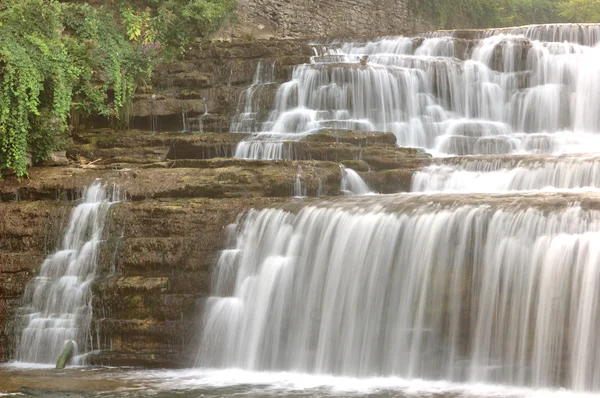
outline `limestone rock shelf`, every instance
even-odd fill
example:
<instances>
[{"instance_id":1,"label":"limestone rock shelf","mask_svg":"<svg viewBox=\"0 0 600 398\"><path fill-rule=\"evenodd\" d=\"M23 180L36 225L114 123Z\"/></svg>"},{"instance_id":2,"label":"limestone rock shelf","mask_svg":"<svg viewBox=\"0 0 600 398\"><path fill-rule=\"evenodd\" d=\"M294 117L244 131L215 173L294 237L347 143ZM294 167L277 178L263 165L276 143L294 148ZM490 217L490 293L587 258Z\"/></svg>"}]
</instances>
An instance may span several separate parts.
<instances>
[{"instance_id":1,"label":"limestone rock shelf","mask_svg":"<svg viewBox=\"0 0 600 398\"><path fill-rule=\"evenodd\" d=\"M142 88L135 96L131 114L133 128L153 128L159 131L177 131L184 130L183 117L190 118L191 127L199 128L199 116L203 115L201 127L203 131L227 132L237 107L240 96L252 81L259 62L275 65L275 83L281 83L288 80L295 65L308 62L313 53L312 47L304 41L296 40L257 40L234 42L224 41L200 42L187 51L185 58L175 63L161 67L154 75L151 86ZM265 94L264 108L270 109L274 92L277 84L273 84L271 93Z\"/></svg>"},{"instance_id":2,"label":"limestone rock shelf","mask_svg":"<svg viewBox=\"0 0 600 398\"><path fill-rule=\"evenodd\" d=\"M294 185L299 171L308 195L340 195L341 164L354 168L379 192L397 192L409 189L412 173L430 162L430 156L411 148L396 148L393 134L326 130L303 141L291 143L302 160L292 161L243 160L232 158L234 148L246 134L190 134L132 131L89 130L75 134L73 145L66 151L71 163L67 166L34 167L29 170L29 178L21 181L9 176L0 181L0 362L10 359L15 336L14 309L18 307L27 282L36 275L45 256L55 250L60 240L74 200L80 196L83 189L99 178L109 185L116 184L127 196L127 201L113 205L100 260L101 270L94 285L93 316L94 348L101 351L90 358L93 364L155 366L186 366L191 360L183 349L193 343L194 323L210 288L211 269L222 245L226 227L247 209L271 207L292 200Z\"/></svg>"}]
</instances>

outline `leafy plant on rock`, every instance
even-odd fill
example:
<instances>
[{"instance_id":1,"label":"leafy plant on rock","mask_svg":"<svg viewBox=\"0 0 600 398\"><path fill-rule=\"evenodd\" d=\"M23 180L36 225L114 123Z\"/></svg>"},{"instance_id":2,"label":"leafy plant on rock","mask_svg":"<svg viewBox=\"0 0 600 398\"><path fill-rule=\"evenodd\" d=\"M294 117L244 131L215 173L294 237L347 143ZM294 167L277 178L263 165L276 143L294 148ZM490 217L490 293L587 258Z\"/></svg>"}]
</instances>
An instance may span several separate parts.
<instances>
[{"instance_id":1,"label":"leafy plant on rock","mask_svg":"<svg viewBox=\"0 0 600 398\"><path fill-rule=\"evenodd\" d=\"M27 175L27 161L30 156L34 162L47 158L51 152L64 146L69 132L69 118L73 110L81 115L100 115L117 122L127 123L127 111L137 85L148 79L155 63L165 58L173 59L183 53L190 42L217 29L224 19L235 7L235 0L104 0L100 6L96 0L92 6L88 1L28 0L0 0L0 172L10 168L20 177Z\"/></svg>"}]
</instances>

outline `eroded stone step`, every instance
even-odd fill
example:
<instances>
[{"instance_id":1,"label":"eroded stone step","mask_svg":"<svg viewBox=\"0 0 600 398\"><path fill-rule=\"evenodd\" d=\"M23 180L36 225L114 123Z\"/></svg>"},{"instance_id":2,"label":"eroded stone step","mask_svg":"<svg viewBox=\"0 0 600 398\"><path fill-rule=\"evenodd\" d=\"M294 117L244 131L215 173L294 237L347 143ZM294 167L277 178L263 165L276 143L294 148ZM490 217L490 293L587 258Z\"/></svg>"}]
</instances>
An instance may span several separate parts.
<instances>
[{"instance_id":1,"label":"eroded stone step","mask_svg":"<svg viewBox=\"0 0 600 398\"><path fill-rule=\"evenodd\" d=\"M294 212L308 206L329 207L333 206L341 208L386 211L392 213L399 213L410 212L431 207L444 207L450 209L466 206L483 206L493 211L506 209L512 211L538 210L545 211L562 210L575 205L584 210L600 210L600 192L563 191L559 192L535 191L537 192L509 193L421 193L378 195L361 195L322 199L308 198L302 201L291 201L284 203L279 207Z\"/></svg>"},{"instance_id":2,"label":"eroded stone step","mask_svg":"<svg viewBox=\"0 0 600 398\"><path fill-rule=\"evenodd\" d=\"M202 43L186 52L185 58L177 62L162 66L154 73L151 86L139 91L134 98L131 115L133 126L150 129L153 124L160 131L177 131L183 129L183 114L190 118L197 118L208 112L201 120L203 131L228 131L232 118L236 112L240 96L252 81L259 61L275 65L274 76L276 83L281 83L289 80L294 66L308 62L313 53L312 47L302 40L273 40L265 41L254 41L234 42L218 41ZM264 96L263 104L267 108L271 108L276 84Z\"/></svg>"},{"instance_id":3,"label":"eroded stone step","mask_svg":"<svg viewBox=\"0 0 600 398\"><path fill-rule=\"evenodd\" d=\"M140 366L149 368L158 367L182 367L188 364L189 359L186 354L186 340L184 336L189 327L189 322L184 322L180 320L158 321L150 319L95 319L91 328L99 333L102 347L111 347L98 352L92 353L87 359L91 365L118 366Z\"/></svg>"},{"instance_id":4,"label":"eroded stone step","mask_svg":"<svg viewBox=\"0 0 600 398\"><path fill-rule=\"evenodd\" d=\"M242 134L218 133L154 133L150 131L133 130L119 131L105 129L76 134L74 143L67 151L67 155L76 162L81 158L85 165L90 162L97 166L121 163L126 164L150 164L171 159L209 159L219 157L233 157L236 145L248 135Z\"/></svg>"},{"instance_id":5,"label":"eroded stone step","mask_svg":"<svg viewBox=\"0 0 600 398\"><path fill-rule=\"evenodd\" d=\"M339 195L340 175L339 164L332 162L297 161L264 162L261 166L253 162L237 161L236 164L212 168L153 168L127 169L118 171L71 168L40 168L30 170L30 179L22 181L4 181L0 187L0 196L5 200L13 200L17 198L24 200L55 199L57 197L77 197L77 193L100 177L105 183L118 185L130 200L142 200L162 198L192 197L205 198L266 197L288 197L293 194L296 177L301 166L303 182L311 194L315 196L320 186L325 195Z\"/></svg>"},{"instance_id":6,"label":"eroded stone step","mask_svg":"<svg viewBox=\"0 0 600 398\"><path fill-rule=\"evenodd\" d=\"M182 163L164 163L170 160L200 160L234 157L236 146L242 141L248 139L248 134L214 133L194 133L190 134L170 133L154 134L150 132L133 130L120 132L100 130L76 136L75 144L66 151L73 163L82 167L99 168L103 166L113 168L144 165L148 167L177 167ZM286 153L290 153L293 159L302 160L319 160L339 162L361 160L371 164L371 168L380 169L396 168L405 166L406 160L410 163L416 160L429 158L428 154L413 148L399 148L395 146L396 138L392 133L369 132L363 131L325 129L316 134L310 135L299 141L288 141L284 143Z\"/></svg>"}]
</instances>

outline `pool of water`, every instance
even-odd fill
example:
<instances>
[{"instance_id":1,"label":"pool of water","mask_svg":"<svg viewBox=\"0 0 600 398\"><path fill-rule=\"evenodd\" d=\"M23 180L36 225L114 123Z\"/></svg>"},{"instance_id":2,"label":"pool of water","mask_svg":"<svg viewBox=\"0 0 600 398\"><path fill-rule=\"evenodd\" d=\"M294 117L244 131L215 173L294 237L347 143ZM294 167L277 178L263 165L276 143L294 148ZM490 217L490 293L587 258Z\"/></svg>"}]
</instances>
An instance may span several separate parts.
<instances>
[{"instance_id":1,"label":"pool of water","mask_svg":"<svg viewBox=\"0 0 600 398\"><path fill-rule=\"evenodd\" d=\"M408 380L397 378L372 378L360 379L322 375L310 375L291 373L250 372L236 369L216 370L197 369L179 370L142 370L130 368L96 368L84 367L61 370L12 364L0 368L0 396L31 397L67 397L71 398L100 397L205 397L342 397L459 398L525 398L600 397L600 394L578 393L566 390L540 390L485 384L459 384L442 381Z\"/></svg>"}]
</instances>

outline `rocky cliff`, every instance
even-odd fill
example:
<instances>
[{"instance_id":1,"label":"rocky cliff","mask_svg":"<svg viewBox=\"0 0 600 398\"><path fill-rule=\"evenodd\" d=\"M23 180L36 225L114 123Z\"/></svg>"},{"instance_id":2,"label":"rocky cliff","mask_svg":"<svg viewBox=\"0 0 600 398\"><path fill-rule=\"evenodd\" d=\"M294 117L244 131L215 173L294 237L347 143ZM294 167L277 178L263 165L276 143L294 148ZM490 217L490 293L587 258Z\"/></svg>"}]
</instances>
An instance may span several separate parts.
<instances>
[{"instance_id":1,"label":"rocky cliff","mask_svg":"<svg viewBox=\"0 0 600 398\"><path fill-rule=\"evenodd\" d=\"M252 41L229 41L199 42L187 52L185 57L178 62L160 67L154 75L151 85L139 89L135 97L131 114L131 127L157 131L182 131L190 127L196 130L211 132L227 132L238 107L241 93L252 83L259 62L274 65L275 81L270 90L265 91L262 104L265 109L270 109L277 84L289 80L294 65L308 62L314 50L304 41L296 40L254 40ZM105 121L100 121L99 125L105 125Z\"/></svg>"},{"instance_id":2,"label":"rocky cliff","mask_svg":"<svg viewBox=\"0 0 600 398\"><path fill-rule=\"evenodd\" d=\"M234 26L224 30L223 34L243 35L260 38L279 37L309 38L324 37L346 37L392 35L397 35L431 30L431 25L425 22L416 16L411 8L408 0L307 0L303 1L285 0L238 0L238 21Z\"/></svg>"},{"instance_id":3,"label":"rocky cliff","mask_svg":"<svg viewBox=\"0 0 600 398\"><path fill-rule=\"evenodd\" d=\"M317 192L331 196L340 195L340 163L355 168L379 192L407 191L414 170L429 162L428 156L415 150L396 148L392 134L325 131L305 141L294 143L296 152L306 161L246 161L231 158L232 148L246 135L222 133L156 133L140 131L89 130L77 134L68 154L71 160L68 165L31 168L29 180L18 181L9 177L0 182L0 361L9 360L14 343L14 309L18 306L26 284L37 272L44 257L55 249L61 237L75 198L79 197L83 188L100 178L108 185L118 184L128 199L112 206L106 240L103 245L100 262L101 270L93 288L93 338L101 351L90 358L91 363L111 365L184 366L190 363L190 350L199 331L196 325L204 298L209 295L211 270L224 241L226 227L248 208L263 208L292 200L293 187L300 166L308 195L315 196Z\"/></svg>"}]
</instances>

